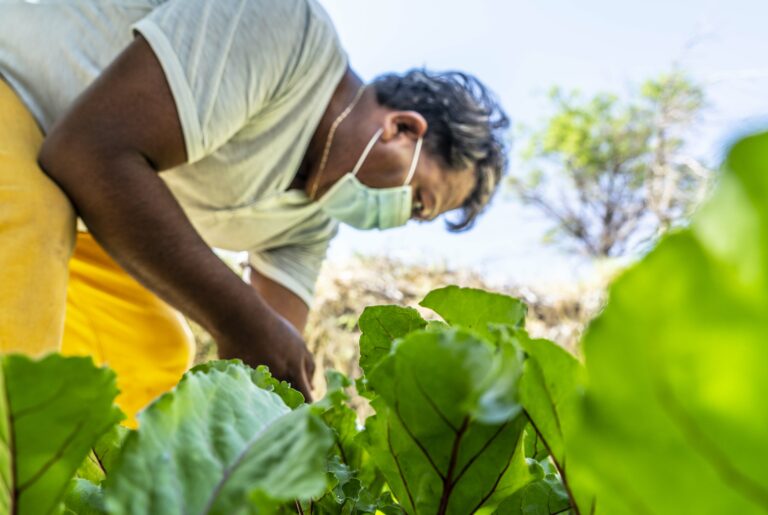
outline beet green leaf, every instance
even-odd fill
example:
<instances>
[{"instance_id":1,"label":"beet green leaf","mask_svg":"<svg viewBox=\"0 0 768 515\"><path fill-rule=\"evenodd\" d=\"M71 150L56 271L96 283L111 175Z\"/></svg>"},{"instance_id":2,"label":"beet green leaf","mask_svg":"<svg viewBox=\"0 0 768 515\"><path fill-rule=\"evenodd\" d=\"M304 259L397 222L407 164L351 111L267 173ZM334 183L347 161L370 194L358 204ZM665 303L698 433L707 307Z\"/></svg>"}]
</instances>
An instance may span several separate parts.
<instances>
[{"instance_id":1,"label":"beet green leaf","mask_svg":"<svg viewBox=\"0 0 768 515\"><path fill-rule=\"evenodd\" d=\"M547 340L531 339L521 330L515 336L519 346L527 353L519 386L520 402L524 407L534 429L540 437L540 441L547 447L561 472L565 473L566 461L565 434L572 431L577 418L584 372L583 367L573 355L553 342Z\"/></svg>"},{"instance_id":2,"label":"beet green leaf","mask_svg":"<svg viewBox=\"0 0 768 515\"><path fill-rule=\"evenodd\" d=\"M441 316L450 326L459 326L476 331L486 338L494 337L491 325L505 325L516 328L523 328L527 308L523 301L504 295L471 288L461 288L457 286L449 286L431 291L419 305L431 309Z\"/></svg>"},{"instance_id":3,"label":"beet green leaf","mask_svg":"<svg viewBox=\"0 0 768 515\"><path fill-rule=\"evenodd\" d=\"M484 506L495 505L531 480L524 454L521 437L527 421L512 396L493 396L495 403L487 403L488 393L510 377L517 377L520 367L514 352L502 353L496 346L462 330L445 328L415 331L399 341L368 377L370 387L378 396L371 402L377 414L367 420L366 429L370 452L393 492L407 513L416 514L472 513Z\"/></svg>"},{"instance_id":4,"label":"beet green leaf","mask_svg":"<svg viewBox=\"0 0 768 515\"><path fill-rule=\"evenodd\" d=\"M427 324L415 309L396 306L376 306L365 308L358 322L361 331L360 346L360 357L359 364L364 373L369 374L381 360L385 356L390 352L394 340L405 336L415 330L423 328Z\"/></svg>"},{"instance_id":5,"label":"beet green leaf","mask_svg":"<svg viewBox=\"0 0 768 515\"><path fill-rule=\"evenodd\" d=\"M119 421L122 415L112 403L117 394L114 373L105 368L96 368L90 358L50 356L37 361L17 354L1 357L0 368L0 473L2 480L0 491L0 512L15 515L42 515L58 513L61 501L75 472L98 437Z\"/></svg>"}]
</instances>

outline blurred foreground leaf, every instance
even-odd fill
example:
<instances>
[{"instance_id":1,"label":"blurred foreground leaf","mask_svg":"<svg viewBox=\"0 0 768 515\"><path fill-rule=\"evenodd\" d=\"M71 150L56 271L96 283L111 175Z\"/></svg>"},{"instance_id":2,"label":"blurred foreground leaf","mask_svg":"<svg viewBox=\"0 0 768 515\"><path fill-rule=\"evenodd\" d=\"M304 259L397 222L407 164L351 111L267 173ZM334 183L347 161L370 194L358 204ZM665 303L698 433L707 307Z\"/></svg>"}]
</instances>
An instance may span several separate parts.
<instances>
[{"instance_id":1,"label":"blurred foreground leaf","mask_svg":"<svg viewBox=\"0 0 768 515\"><path fill-rule=\"evenodd\" d=\"M768 133L744 139L732 148L718 194L696 218L691 229L672 235L613 285L607 310L591 326L583 342L590 383L583 407L584 425L569 441L569 473L583 513L611 515L650 513L657 514L762 514L768 511L768 411L765 407L768 392Z\"/></svg>"}]
</instances>

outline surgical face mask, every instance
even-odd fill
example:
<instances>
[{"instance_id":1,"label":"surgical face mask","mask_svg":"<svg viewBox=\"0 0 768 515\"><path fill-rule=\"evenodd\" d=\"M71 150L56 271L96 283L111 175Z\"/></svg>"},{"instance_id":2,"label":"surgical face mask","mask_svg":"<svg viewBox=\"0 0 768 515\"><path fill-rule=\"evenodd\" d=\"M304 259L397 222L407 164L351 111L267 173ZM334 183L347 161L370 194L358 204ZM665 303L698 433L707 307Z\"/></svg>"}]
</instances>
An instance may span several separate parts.
<instances>
[{"instance_id":1,"label":"surgical face mask","mask_svg":"<svg viewBox=\"0 0 768 515\"><path fill-rule=\"evenodd\" d=\"M386 229L404 225L410 219L412 212L412 188L410 183L415 172L423 140L419 137L407 177L402 186L383 188L374 188L364 185L356 176L370 152L384 130L380 128L369 142L352 171L340 178L318 201L322 209L331 217L359 229Z\"/></svg>"}]
</instances>

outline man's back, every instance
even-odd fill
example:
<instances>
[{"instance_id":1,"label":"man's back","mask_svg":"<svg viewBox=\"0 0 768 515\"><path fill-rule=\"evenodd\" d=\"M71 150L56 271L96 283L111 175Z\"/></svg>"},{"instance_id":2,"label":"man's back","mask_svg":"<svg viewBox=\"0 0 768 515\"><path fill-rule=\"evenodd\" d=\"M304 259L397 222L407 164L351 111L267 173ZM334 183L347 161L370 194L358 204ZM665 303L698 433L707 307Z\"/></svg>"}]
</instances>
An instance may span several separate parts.
<instances>
[{"instance_id":1,"label":"man's back","mask_svg":"<svg viewBox=\"0 0 768 515\"><path fill-rule=\"evenodd\" d=\"M130 26L148 13L159 3L152 0L112 1L68 0L34 2L18 0L1 0L0 5L0 73L17 92L36 118L46 133L55 121L66 111L71 103L98 75L132 39Z\"/></svg>"}]
</instances>

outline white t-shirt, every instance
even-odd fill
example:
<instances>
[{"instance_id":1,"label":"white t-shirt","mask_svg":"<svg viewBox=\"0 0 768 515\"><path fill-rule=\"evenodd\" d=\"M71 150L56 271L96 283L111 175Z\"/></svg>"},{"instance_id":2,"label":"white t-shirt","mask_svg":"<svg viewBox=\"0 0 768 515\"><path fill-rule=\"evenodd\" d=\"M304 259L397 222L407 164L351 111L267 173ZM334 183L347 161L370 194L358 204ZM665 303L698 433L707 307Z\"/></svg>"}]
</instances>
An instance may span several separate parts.
<instances>
[{"instance_id":1,"label":"white t-shirt","mask_svg":"<svg viewBox=\"0 0 768 515\"><path fill-rule=\"evenodd\" d=\"M284 285L310 305L319 268L339 224L326 215L300 190L288 190L316 127L348 64L330 20L315 0L0 0L0 73L19 94L46 132L72 102L132 39L134 30L148 40L165 71L180 117L189 163L160 174L200 234L214 248L248 252L250 264L261 273Z\"/></svg>"}]
</instances>

